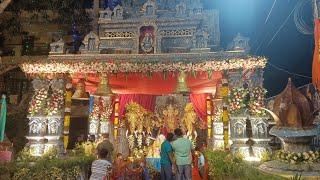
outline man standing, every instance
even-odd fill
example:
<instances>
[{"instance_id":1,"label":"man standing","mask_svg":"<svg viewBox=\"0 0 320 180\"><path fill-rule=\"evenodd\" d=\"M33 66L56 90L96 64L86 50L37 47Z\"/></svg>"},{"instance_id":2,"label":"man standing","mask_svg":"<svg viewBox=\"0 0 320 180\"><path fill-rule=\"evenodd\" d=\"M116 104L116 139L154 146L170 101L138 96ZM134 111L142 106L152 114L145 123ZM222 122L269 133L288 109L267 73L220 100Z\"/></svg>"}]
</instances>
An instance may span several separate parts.
<instances>
[{"instance_id":1,"label":"man standing","mask_svg":"<svg viewBox=\"0 0 320 180\"><path fill-rule=\"evenodd\" d=\"M176 180L191 180L192 178L192 166L191 168L192 160L192 152L191 154L192 148L192 142L188 139L183 137L183 133L181 129L178 128L174 130L174 132L177 138L175 141L173 141L172 145L174 152L177 168Z\"/></svg>"},{"instance_id":2,"label":"man standing","mask_svg":"<svg viewBox=\"0 0 320 180\"><path fill-rule=\"evenodd\" d=\"M173 141L173 137L174 137L173 133L168 133L166 139L161 145L160 157L161 157L160 161L161 165L161 180L171 180L173 179L172 166L174 163L173 151L172 147L170 143Z\"/></svg>"},{"instance_id":3,"label":"man standing","mask_svg":"<svg viewBox=\"0 0 320 180\"><path fill-rule=\"evenodd\" d=\"M112 158L114 149L113 145L110 141L109 139L109 135L107 132L106 134L102 134L103 139L102 142L99 143L97 147L98 152L102 149L106 149L109 153L108 152L107 160L110 162L112 162Z\"/></svg>"}]
</instances>

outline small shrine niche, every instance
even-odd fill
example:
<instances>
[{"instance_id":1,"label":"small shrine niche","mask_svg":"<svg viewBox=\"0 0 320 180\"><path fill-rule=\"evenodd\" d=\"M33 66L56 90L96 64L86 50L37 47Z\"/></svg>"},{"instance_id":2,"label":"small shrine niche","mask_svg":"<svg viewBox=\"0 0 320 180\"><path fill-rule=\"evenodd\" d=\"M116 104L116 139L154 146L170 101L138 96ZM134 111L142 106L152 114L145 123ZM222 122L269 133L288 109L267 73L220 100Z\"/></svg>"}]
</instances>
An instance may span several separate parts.
<instances>
[{"instance_id":1,"label":"small shrine niche","mask_svg":"<svg viewBox=\"0 0 320 180\"><path fill-rule=\"evenodd\" d=\"M119 5L117 5L113 10L113 14L112 19L119 20L123 20L123 7Z\"/></svg>"},{"instance_id":2,"label":"small shrine niche","mask_svg":"<svg viewBox=\"0 0 320 180\"><path fill-rule=\"evenodd\" d=\"M209 34L204 28L200 28L202 29L198 29L194 37L193 38L193 49L190 50L193 52L209 52L210 50L210 48L208 48Z\"/></svg>"},{"instance_id":3,"label":"small shrine niche","mask_svg":"<svg viewBox=\"0 0 320 180\"><path fill-rule=\"evenodd\" d=\"M155 16L156 14L156 5L155 1L149 0L143 5L144 15L146 16L150 16L148 17L152 16Z\"/></svg>"},{"instance_id":4,"label":"small shrine niche","mask_svg":"<svg viewBox=\"0 0 320 180\"><path fill-rule=\"evenodd\" d=\"M57 135L61 130L61 126L62 126L61 122L59 118L49 118L48 121L47 126L48 134L51 135Z\"/></svg>"},{"instance_id":5,"label":"small shrine niche","mask_svg":"<svg viewBox=\"0 0 320 180\"><path fill-rule=\"evenodd\" d=\"M61 39L57 41L50 44L50 52L48 53L53 54L61 54L65 53L65 42Z\"/></svg>"},{"instance_id":6,"label":"small shrine niche","mask_svg":"<svg viewBox=\"0 0 320 180\"><path fill-rule=\"evenodd\" d=\"M179 3L176 7L176 16L179 17L185 16L187 8L185 3L183 2Z\"/></svg>"},{"instance_id":7,"label":"small shrine niche","mask_svg":"<svg viewBox=\"0 0 320 180\"><path fill-rule=\"evenodd\" d=\"M139 46L139 53L142 54L153 54L155 51L155 28L152 26L144 26L140 28Z\"/></svg>"},{"instance_id":8,"label":"small shrine niche","mask_svg":"<svg viewBox=\"0 0 320 180\"><path fill-rule=\"evenodd\" d=\"M100 15L99 18L109 20L111 20L112 15L113 11L109 8L108 8L104 10L99 12Z\"/></svg>"},{"instance_id":9,"label":"small shrine niche","mask_svg":"<svg viewBox=\"0 0 320 180\"><path fill-rule=\"evenodd\" d=\"M248 53L250 50L249 41L250 39L241 35L239 32L237 35L229 45L228 48L228 50L239 51L243 51Z\"/></svg>"},{"instance_id":10,"label":"small shrine niche","mask_svg":"<svg viewBox=\"0 0 320 180\"><path fill-rule=\"evenodd\" d=\"M99 47L100 43L99 36L95 34L95 33L91 31L90 33L86 35L83 41L84 47L81 51L85 53L98 53L99 51Z\"/></svg>"},{"instance_id":11,"label":"small shrine niche","mask_svg":"<svg viewBox=\"0 0 320 180\"><path fill-rule=\"evenodd\" d=\"M40 134L41 132L42 125L39 119L35 118L34 118L30 120L29 125L29 134Z\"/></svg>"}]
</instances>

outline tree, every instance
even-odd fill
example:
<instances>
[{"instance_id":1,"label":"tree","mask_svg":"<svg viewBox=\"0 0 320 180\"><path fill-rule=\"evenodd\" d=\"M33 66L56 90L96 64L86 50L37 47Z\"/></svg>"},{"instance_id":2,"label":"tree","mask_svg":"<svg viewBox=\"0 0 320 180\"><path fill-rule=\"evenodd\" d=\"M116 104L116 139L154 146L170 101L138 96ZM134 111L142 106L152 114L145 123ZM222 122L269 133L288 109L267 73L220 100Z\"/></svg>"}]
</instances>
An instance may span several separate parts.
<instances>
[{"instance_id":1,"label":"tree","mask_svg":"<svg viewBox=\"0 0 320 180\"><path fill-rule=\"evenodd\" d=\"M11 2L13 0L2 0L0 4L0 15L2 13Z\"/></svg>"},{"instance_id":2,"label":"tree","mask_svg":"<svg viewBox=\"0 0 320 180\"><path fill-rule=\"evenodd\" d=\"M41 23L46 24L56 24L67 25L76 24L82 32L86 32L90 30L90 23L91 21L90 16L86 10L86 5L89 0L25 0L14 0L16 1L9 0L13 2L7 5L6 11L11 12L12 16L1 19L0 34L4 31L10 34L19 34L23 33L21 27L21 23L20 16L22 12L29 12L31 18L27 23L38 22L41 18ZM3 0L1 6L7 0ZM53 12L54 16L51 16Z\"/></svg>"}]
</instances>

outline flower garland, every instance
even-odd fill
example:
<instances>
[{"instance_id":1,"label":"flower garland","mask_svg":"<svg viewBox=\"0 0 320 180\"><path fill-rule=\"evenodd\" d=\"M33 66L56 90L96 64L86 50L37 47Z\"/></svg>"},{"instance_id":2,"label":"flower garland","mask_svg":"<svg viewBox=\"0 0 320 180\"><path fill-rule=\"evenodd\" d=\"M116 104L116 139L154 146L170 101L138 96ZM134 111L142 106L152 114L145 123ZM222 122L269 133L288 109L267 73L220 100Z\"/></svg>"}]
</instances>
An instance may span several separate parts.
<instances>
[{"instance_id":1,"label":"flower garland","mask_svg":"<svg viewBox=\"0 0 320 180\"><path fill-rule=\"evenodd\" d=\"M89 115L89 119L92 120L99 120L100 118L100 101L98 100L99 101L94 101L93 109L91 113Z\"/></svg>"},{"instance_id":2,"label":"flower garland","mask_svg":"<svg viewBox=\"0 0 320 180\"><path fill-rule=\"evenodd\" d=\"M128 141L129 149L132 150L135 146L135 139L133 134L132 134L128 136Z\"/></svg>"},{"instance_id":3,"label":"flower garland","mask_svg":"<svg viewBox=\"0 0 320 180\"><path fill-rule=\"evenodd\" d=\"M278 151L277 151L275 156L278 160L292 164L310 163L320 162L320 153L317 151L312 151L300 153L291 152L282 150Z\"/></svg>"},{"instance_id":4,"label":"flower garland","mask_svg":"<svg viewBox=\"0 0 320 180\"><path fill-rule=\"evenodd\" d=\"M265 96L267 92L268 91L264 88L262 87L254 87L250 92L249 110L250 114L253 115L265 115L265 111L260 108L263 107L264 107Z\"/></svg>"},{"instance_id":5,"label":"flower garland","mask_svg":"<svg viewBox=\"0 0 320 180\"><path fill-rule=\"evenodd\" d=\"M64 90L59 89L55 89L52 94L50 98L47 103L47 115L51 116L56 115L60 115L58 114L62 112L58 112L63 109L62 108L64 103L64 94L65 96Z\"/></svg>"},{"instance_id":6,"label":"flower garland","mask_svg":"<svg viewBox=\"0 0 320 180\"><path fill-rule=\"evenodd\" d=\"M65 60L60 60L57 62L53 61L47 62L25 63L21 64L21 68L24 72L28 74L51 73L58 73L56 74L65 73L126 73L130 72L135 73L141 73L164 72L172 72L183 71L194 72L207 71L207 72L228 70L233 69L245 69L264 68L267 62L265 58L248 57L246 58L237 58L220 61L216 61L212 60L208 61L199 61L195 62L173 61L168 62L154 61L155 62L147 61L142 62L126 61L107 62L103 61L92 61L90 62L81 60L72 62Z\"/></svg>"},{"instance_id":7,"label":"flower garland","mask_svg":"<svg viewBox=\"0 0 320 180\"><path fill-rule=\"evenodd\" d=\"M223 109L222 108L218 108L218 110L216 110L214 117L214 122L222 122L222 117Z\"/></svg>"},{"instance_id":8,"label":"flower garland","mask_svg":"<svg viewBox=\"0 0 320 180\"><path fill-rule=\"evenodd\" d=\"M230 111L232 114L236 114L241 112L241 110L242 110L246 107L245 98L247 96L248 92L248 90L242 87L238 88L234 88L230 91L229 96L229 103Z\"/></svg>"},{"instance_id":9,"label":"flower garland","mask_svg":"<svg viewBox=\"0 0 320 180\"><path fill-rule=\"evenodd\" d=\"M42 108L46 105L46 101L48 94L48 89L44 88L40 88L42 89L36 90L36 91L32 98L30 102L30 105L28 111L31 116L33 116L39 113Z\"/></svg>"},{"instance_id":10,"label":"flower garland","mask_svg":"<svg viewBox=\"0 0 320 180\"><path fill-rule=\"evenodd\" d=\"M111 100L109 100L102 98L102 110L100 114L100 121L105 122L109 121L110 116L112 112L112 105Z\"/></svg>"}]
</instances>

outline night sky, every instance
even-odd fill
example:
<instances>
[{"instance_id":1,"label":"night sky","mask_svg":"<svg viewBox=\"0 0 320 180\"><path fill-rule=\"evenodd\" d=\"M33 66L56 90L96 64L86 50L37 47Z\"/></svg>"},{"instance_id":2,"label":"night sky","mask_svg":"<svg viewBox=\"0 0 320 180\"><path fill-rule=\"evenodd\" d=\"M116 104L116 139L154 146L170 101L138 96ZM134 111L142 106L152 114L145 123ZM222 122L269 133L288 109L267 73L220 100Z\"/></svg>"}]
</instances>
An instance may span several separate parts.
<instances>
[{"instance_id":1,"label":"night sky","mask_svg":"<svg viewBox=\"0 0 320 180\"><path fill-rule=\"evenodd\" d=\"M299 0L278 0L267 23L265 25L265 20L273 4L274 0L205 0L205 7L215 8L220 11L221 45L225 49L227 45L238 32L250 38L251 54L264 56L267 57L272 64L280 67L292 72L309 76L311 76L313 49L314 48L313 35L305 35L299 32L296 28L292 14L286 24L269 46L268 44L272 37L291 12ZM269 92L267 96L272 96L282 91L286 84L288 77L292 78L296 86L300 86L311 82L311 79L289 75L289 74L278 70L268 65L265 71L265 86ZM311 3L308 3L303 10L304 19L308 25L312 28L313 24L312 8Z\"/></svg>"}]
</instances>

